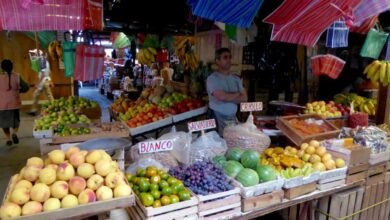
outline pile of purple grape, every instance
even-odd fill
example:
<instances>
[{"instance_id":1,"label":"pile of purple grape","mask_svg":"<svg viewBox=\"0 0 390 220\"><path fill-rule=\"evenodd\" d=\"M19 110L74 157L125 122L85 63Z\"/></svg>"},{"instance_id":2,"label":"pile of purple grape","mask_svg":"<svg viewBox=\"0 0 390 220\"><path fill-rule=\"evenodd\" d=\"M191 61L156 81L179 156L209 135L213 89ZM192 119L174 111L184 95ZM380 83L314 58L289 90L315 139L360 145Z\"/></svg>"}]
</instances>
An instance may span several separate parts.
<instances>
[{"instance_id":1,"label":"pile of purple grape","mask_svg":"<svg viewBox=\"0 0 390 220\"><path fill-rule=\"evenodd\" d=\"M229 181L221 168L216 166L213 162L209 161L198 161L193 164L189 166L180 166L173 168L169 170L169 174L179 179L190 189L196 194L201 195L205 195L217 193L231 190L235 187L228 183Z\"/></svg>"}]
</instances>

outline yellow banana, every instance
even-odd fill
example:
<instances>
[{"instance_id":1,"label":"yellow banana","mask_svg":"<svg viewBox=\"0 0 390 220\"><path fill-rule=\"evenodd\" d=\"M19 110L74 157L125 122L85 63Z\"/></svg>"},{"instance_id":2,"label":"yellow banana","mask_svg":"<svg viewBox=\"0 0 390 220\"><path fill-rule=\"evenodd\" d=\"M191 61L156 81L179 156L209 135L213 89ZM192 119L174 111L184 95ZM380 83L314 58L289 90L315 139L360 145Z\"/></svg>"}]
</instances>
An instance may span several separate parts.
<instances>
[{"instance_id":1,"label":"yellow banana","mask_svg":"<svg viewBox=\"0 0 390 220\"><path fill-rule=\"evenodd\" d=\"M372 66L368 71L369 73L367 74L371 75L371 81L374 82L378 81L379 77L379 73L378 70L379 70L381 66L381 62L379 60L375 60L374 62L373 60L373 64Z\"/></svg>"},{"instance_id":2,"label":"yellow banana","mask_svg":"<svg viewBox=\"0 0 390 220\"><path fill-rule=\"evenodd\" d=\"M386 74L386 72L387 66L385 62L381 62L381 64L379 70L379 78L380 82L382 82L383 84Z\"/></svg>"},{"instance_id":3,"label":"yellow banana","mask_svg":"<svg viewBox=\"0 0 390 220\"><path fill-rule=\"evenodd\" d=\"M363 72L365 74L367 74L369 69L372 67L373 63L372 61L371 63L366 66Z\"/></svg>"},{"instance_id":4,"label":"yellow banana","mask_svg":"<svg viewBox=\"0 0 390 220\"><path fill-rule=\"evenodd\" d=\"M390 62L386 62L386 74L387 82L390 83Z\"/></svg>"},{"instance_id":5,"label":"yellow banana","mask_svg":"<svg viewBox=\"0 0 390 220\"><path fill-rule=\"evenodd\" d=\"M156 55L157 53L157 52L154 48L150 47L147 48L147 49L152 55Z\"/></svg>"}]
</instances>

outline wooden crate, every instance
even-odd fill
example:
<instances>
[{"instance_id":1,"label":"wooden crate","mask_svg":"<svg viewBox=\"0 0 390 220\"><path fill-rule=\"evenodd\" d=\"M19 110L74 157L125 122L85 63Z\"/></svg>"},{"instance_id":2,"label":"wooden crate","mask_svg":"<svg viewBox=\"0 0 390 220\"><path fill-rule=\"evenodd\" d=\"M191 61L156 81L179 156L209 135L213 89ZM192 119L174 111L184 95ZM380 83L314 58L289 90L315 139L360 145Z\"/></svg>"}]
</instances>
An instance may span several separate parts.
<instances>
[{"instance_id":1,"label":"wooden crate","mask_svg":"<svg viewBox=\"0 0 390 220\"><path fill-rule=\"evenodd\" d=\"M367 175L367 171L363 171L361 172L360 172L352 174L347 175L346 180L346 184L350 184L361 181L366 179Z\"/></svg>"},{"instance_id":2,"label":"wooden crate","mask_svg":"<svg viewBox=\"0 0 390 220\"><path fill-rule=\"evenodd\" d=\"M284 191L282 190L276 190L276 191L269 193L264 194L262 195L245 198L244 197L241 201L242 205L242 212L247 212L268 207L279 203L283 201L284 195Z\"/></svg>"},{"instance_id":3,"label":"wooden crate","mask_svg":"<svg viewBox=\"0 0 390 220\"><path fill-rule=\"evenodd\" d=\"M327 180L319 180L319 181L317 185L317 189L320 190L324 190L334 188L345 184L346 182L346 175L341 175L343 176L338 176L326 179Z\"/></svg>"},{"instance_id":4,"label":"wooden crate","mask_svg":"<svg viewBox=\"0 0 390 220\"><path fill-rule=\"evenodd\" d=\"M364 188L362 187L352 189L329 196L324 197L320 199L317 204L317 209L319 210L316 214L316 218L314 219L321 220L328 220L333 219L322 213L325 213L335 218L343 218L352 214L361 209L361 206L363 198ZM355 215L345 219L351 220L355 217L359 218Z\"/></svg>"},{"instance_id":5,"label":"wooden crate","mask_svg":"<svg viewBox=\"0 0 390 220\"><path fill-rule=\"evenodd\" d=\"M136 195L136 205L132 207L128 207L127 210L132 220L163 220L184 219L188 219L188 220L192 219L196 220L198 217L198 198L193 197L189 200L156 208L143 206L141 202Z\"/></svg>"},{"instance_id":6,"label":"wooden crate","mask_svg":"<svg viewBox=\"0 0 390 220\"><path fill-rule=\"evenodd\" d=\"M309 114L305 115L299 115L279 117L276 122L276 127L282 131L293 143L299 146L303 143L306 143L312 140L316 140L319 141L327 139L335 138L339 135L340 131L339 129L332 124L325 120L320 116L315 114ZM318 120L322 120L326 125L332 129L332 131L330 131L318 134L310 135L304 135L298 132L290 125L289 120L293 119L295 118L300 119L304 119L313 118Z\"/></svg>"},{"instance_id":7,"label":"wooden crate","mask_svg":"<svg viewBox=\"0 0 390 220\"><path fill-rule=\"evenodd\" d=\"M102 114L102 111L99 105L95 106L97 107L85 108L81 109L82 114L86 115L89 119L100 119Z\"/></svg>"},{"instance_id":8,"label":"wooden crate","mask_svg":"<svg viewBox=\"0 0 390 220\"><path fill-rule=\"evenodd\" d=\"M241 199L240 190L237 186L233 190L204 196L198 195L196 196L199 202L198 207L199 212L198 213L199 219L227 219L242 215L241 214Z\"/></svg>"},{"instance_id":9,"label":"wooden crate","mask_svg":"<svg viewBox=\"0 0 390 220\"><path fill-rule=\"evenodd\" d=\"M379 164L372 166L370 166L367 172L366 183L367 186L370 185L376 184L385 180L387 165L387 163L381 163L383 164Z\"/></svg>"},{"instance_id":10,"label":"wooden crate","mask_svg":"<svg viewBox=\"0 0 390 220\"><path fill-rule=\"evenodd\" d=\"M316 190L316 187L317 183L315 182L311 182L313 183L310 183L296 187L284 190L285 192L285 198L290 199L290 200L297 197L310 193Z\"/></svg>"},{"instance_id":11,"label":"wooden crate","mask_svg":"<svg viewBox=\"0 0 390 220\"><path fill-rule=\"evenodd\" d=\"M307 202L303 203L286 208L282 210L281 211L282 218L285 220L305 220L314 219L314 216L312 214L312 211L310 211L315 209L311 209L312 205L312 202L310 201ZM313 218L311 218L312 216L313 216Z\"/></svg>"},{"instance_id":12,"label":"wooden crate","mask_svg":"<svg viewBox=\"0 0 390 220\"><path fill-rule=\"evenodd\" d=\"M106 212L114 209L123 208L129 207L134 205L135 201L135 195L132 193L131 195L123 197L118 198L114 198L106 201L98 201L91 203L79 205L75 207L69 208L63 208L55 210L48 212L43 212L36 214L27 216L23 216L12 219L21 220L32 220L55 219L61 219L68 218L76 219L98 214ZM13 187L16 183L18 178L18 173L12 177L10 182L7 188L3 201L3 203L8 201L11 192Z\"/></svg>"},{"instance_id":13,"label":"wooden crate","mask_svg":"<svg viewBox=\"0 0 390 220\"><path fill-rule=\"evenodd\" d=\"M390 157L390 151L387 151L383 152L374 154L370 154L369 163L370 165L374 165L378 164L387 163L389 161Z\"/></svg>"},{"instance_id":14,"label":"wooden crate","mask_svg":"<svg viewBox=\"0 0 390 220\"><path fill-rule=\"evenodd\" d=\"M364 164L368 164L370 158L371 150L367 148L361 146L357 146L353 148L333 147L328 147L327 149L333 156L334 157L338 158L338 157L343 159L349 167L358 166L356 165Z\"/></svg>"}]
</instances>

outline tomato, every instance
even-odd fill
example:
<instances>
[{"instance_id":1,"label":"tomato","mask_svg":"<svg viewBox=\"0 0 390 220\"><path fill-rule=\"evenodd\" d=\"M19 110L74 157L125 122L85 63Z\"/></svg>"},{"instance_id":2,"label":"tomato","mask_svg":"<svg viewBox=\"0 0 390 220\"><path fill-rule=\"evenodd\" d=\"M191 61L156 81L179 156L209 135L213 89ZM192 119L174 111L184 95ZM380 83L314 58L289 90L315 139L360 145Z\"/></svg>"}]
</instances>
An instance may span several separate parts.
<instances>
[{"instance_id":1,"label":"tomato","mask_svg":"<svg viewBox=\"0 0 390 220\"><path fill-rule=\"evenodd\" d=\"M178 193L180 200L181 201L185 201L190 199L191 195L191 193L187 190L183 190Z\"/></svg>"},{"instance_id":2,"label":"tomato","mask_svg":"<svg viewBox=\"0 0 390 220\"><path fill-rule=\"evenodd\" d=\"M169 186L165 186L162 190L161 192L163 195L167 195L168 196L172 194L172 190Z\"/></svg>"},{"instance_id":3,"label":"tomato","mask_svg":"<svg viewBox=\"0 0 390 220\"><path fill-rule=\"evenodd\" d=\"M169 184L164 180L162 181L160 181L159 185L161 191L164 187L169 186Z\"/></svg>"},{"instance_id":4,"label":"tomato","mask_svg":"<svg viewBox=\"0 0 390 220\"><path fill-rule=\"evenodd\" d=\"M174 194L176 194L181 191L184 190L184 186L182 182L180 181L178 181L171 186L173 193Z\"/></svg>"},{"instance_id":5,"label":"tomato","mask_svg":"<svg viewBox=\"0 0 390 220\"><path fill-rule=\"evenodd\" d=\"M163 206L162 205L160 200L155 200L153 203L153 207L156 208Z\"/></svg>"},{"instance_id":6,"label":"tomato","mask_svg":"<svg viewBox=\"0 0 390 220\"><path fill-rule=\"evenodd\" d=\"M157 174L157 168L152 166L148 167L147 167L146 171L145 175L146 173L146 177L151 177Z\"/></svg>"},{"instance_id":7,"label":"tomato","mask_svg":"<svg viewBox=\"0 0 390 220\"><path fill-rule=\"evenodd\" d=\"M178 196L176 195L172 195L170 196L171 204L178 203L180 201Z\"/></svg>"},{"instance_id":8,"label":"tomato","mask_svg":"<svg viewBox=\"0 0 390 220\"><path fill-rule=\"evenodd\" d=\"M150 185L147 181L144 181L142 179L138 185L141 192L145 192L149 191Z\"/></svg>"},{"instance_id":9,"label":"tomato","mask_svg":"<svg viewBox=\"0 0 390 220\"><path fill-rule=\"evenodd\" d=\"M125 175L128 182L130 182L132 178L132 174L130 173L126 173Z\"/></svg>"},{"instance_id":10,"label":"tomato","mask_svg":"<svg viewBox=\"0 0 390 220\"><path fill-rule=\"evenodd\" d=\"M150 182L153 183L159 183L161 181L161 177L158 175L154 175L150 177Z\"/></svg>"},{"instance_id":11,"label":"tomato","mask_svg":"<svg viewBox=\"0 0 390 220\"><path fill-rule=\"evenodd\" d=\"M161 195L160 191L156 190L151 191L150 193L153 197L155 199L160 199Z\"/></svg>"},{"instance_id":12,"label":"tomato","mask_svg":"<svg viewBox=\"0 0 390 220\"><path fill-rule=\"evenodd\" d=\"M155 183L150 184L150 188L149 186L150 191L155 190L159 190L159 185Z\"/></svg>"},{"instance_id":13,"label":"tomato","mask_svg":"<svg viewBox=\"0 0 390 220\"><path fill-rule=\"evenodd\" d=\"M158 174L158 175L162 178L160 179L167 180L169 176L166 171L162 170L160 170L159 169Z\"/></svg>"},{"instance_id":14,"label":"tomato","mask_svg":"<svg viewBox=\"0 0 390 220\"><path fill-rule=\"evenodd\" d=\"M137 182L139 178L135 176L132 176L131 181L131 183L136 184L137 184Z\"/></svg>"},{"instance_id":15,"label":"tomato","mask_svg":"<svg viewBox=\"0 0 390 220\"><path fill-rule=\"evenodd\" d=\"M170 176L170 178L169 176L167 181L170 186L171 186L178 181L176 178Z\"/></svg>"},{"instance_id":16,"label":"tomato","mask_svg":"<svg viewBox=\"0 0 390 220\"><path fill-rule=\"evenodd\" d=\"M162 205L165 206L165 205L169 205L171 203L170 198L169 196L164 196L166 195L162 196L160 200Z\"/></svg>"},{"instance_id":17,"label":"tomato","mask_svg":"<svg viewBox=\"0 0 390 220\"><path fill-rule=\"evenodd\" d=\"M147 172L143 169L139 168L136 173L137 176L140 177L144 177L146 173Z\"/></svg>"},{"instance_id":18,"label":"tomato","mask_svg":"<svg viewBox=\"0 0 390 220\"><path fill-rule=\"evenodd\" d=\"M152 195L148 193L144 193L146 194L142 194L140 195L142 204L147 207L152 206L152 205L154 201L154 199Z\"/></svg>"}]
</instances>

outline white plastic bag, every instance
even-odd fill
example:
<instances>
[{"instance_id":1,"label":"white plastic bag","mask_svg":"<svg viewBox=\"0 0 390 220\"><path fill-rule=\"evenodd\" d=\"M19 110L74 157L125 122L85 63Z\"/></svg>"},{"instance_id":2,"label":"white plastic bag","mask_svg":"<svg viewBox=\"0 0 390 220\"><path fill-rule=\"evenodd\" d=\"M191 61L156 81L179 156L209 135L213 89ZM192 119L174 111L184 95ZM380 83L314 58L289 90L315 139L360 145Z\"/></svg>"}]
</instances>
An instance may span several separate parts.
<instances>
[{"instance_id":1,"label":"white plastic bag","mask_svg":"<svg viewBox=\"0 0 390 220\"><path fill-rule=\"evenodd\" d=\"M173 142L173 149L170 153L171 155L175 157L175 159L181 163L188 164L190 160L189 157L190 157L191 137L188 133L184 132L179 132L173 131L171 132L163 135L157 140L172 140Z\"/></svg>"},{"instance_id":2,"label":"white plastic bag","mask_svg":"<svg viewBox=\"0 0 390 220\"><path fill-rule=\"evenodd\" d=\"M226 153L227 149L226 141L222 138L220 137L216 131L212 131L207 133L203 134L198 138L191 144L190 155L190 163L194 163L196 161L201 161L205 159L210 159L210 160L214 157L218 155L223 155Z\"/></svg>"},{"instance_id":3,"label":"white plastic bag","mask_svg":"<svg viewBox=\"0 0 390 220\"><path fill-rule=\"evenodd\" d=\"M137 170L141 168L141 169L145 169L149 166L154 166L158 169L163 169L167 170L162 164L155 160L151 158L143 158L131 164L130 165L126 170L126 173L131 173L132 175L136 175Z\"/></svg>"},{"instance_id":4,"label":"white plastic bag","mask_svg":"<svg viewBox=\"0 0 390 220\"><path fill-rule=\"evenodd\" d=\"M242 149L249 150L249 149L258 151L260 153L270 146L271 141L269 137L260 131L253 122L253 115L249 115L249 116L246 122L241 124L228 126L224 130L223 137L224 135L228 148L238 147Z\"/></svg>"}]
</instances>

